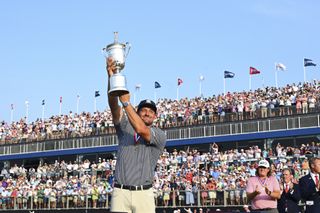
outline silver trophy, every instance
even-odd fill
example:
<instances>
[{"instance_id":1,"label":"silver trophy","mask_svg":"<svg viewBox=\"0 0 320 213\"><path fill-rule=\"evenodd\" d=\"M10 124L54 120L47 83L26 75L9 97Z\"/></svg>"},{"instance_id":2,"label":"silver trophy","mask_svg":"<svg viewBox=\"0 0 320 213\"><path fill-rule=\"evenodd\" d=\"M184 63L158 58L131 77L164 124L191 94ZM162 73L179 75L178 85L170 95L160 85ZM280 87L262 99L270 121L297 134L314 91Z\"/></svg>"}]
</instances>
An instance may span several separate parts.
<instances>
[{"instance_id":1,"label":"silver trophy","mask_svg":"<svg viewBox=\"0 0 320 213\"><path fill-rule=\"evenodd\" d=\"M121 95L129 93L129 91L126 87L126 79L124 75L120 71L124 69L125 63L126 58L130 50L131 46L127 41L125 44L118 42L118 32L114 32L114 43L107 45L107 47L103 48L103 52L106 58L110 58L109 57L113 58L113 59L115 63L116 69L115 73L111 76L110 77L110 90L107 92L112 96L121 96Z\"/></svg>"}]
</instances>

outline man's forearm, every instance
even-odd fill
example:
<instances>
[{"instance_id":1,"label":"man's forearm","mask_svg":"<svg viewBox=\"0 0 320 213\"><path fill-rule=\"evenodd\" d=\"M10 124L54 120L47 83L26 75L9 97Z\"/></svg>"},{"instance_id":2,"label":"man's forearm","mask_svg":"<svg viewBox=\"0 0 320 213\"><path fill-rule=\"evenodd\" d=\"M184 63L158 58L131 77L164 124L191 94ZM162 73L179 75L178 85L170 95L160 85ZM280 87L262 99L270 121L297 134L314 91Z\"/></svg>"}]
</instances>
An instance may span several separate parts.
<instances>
[{"instance_id":1,"label":"man's forearm","mask_svg":"<svg viewBox=\"0 0 320 213\"><path fill-rule=\"evenodd\" d=\"M111 110L111 111L116 108L118 107L118 97L109 95L110 85L110 77L108 80L108 100L109 106Z\"/></svg>"},{"instance_id":2,"label":"man's forearm","mask_svg":"<svg viewBox=\"0 0 320 213\"><path fill-rule=\"evenodd\" d=\"M128 119L135 131L136 132L140 135L148 142L150 141L150 131L148 127L145 124L140 117L136 112L132 105L130 105L124 108L126 112Z\"/></svg>"},{"instance_id":3,"label":"man's forearm","mask_svg":"<svg viewBox=\"0 0 320 213\"><path fill-rule=\"evenodd\" d=\"M280 199L281 196L280 191L274 191L272 192L268 195L272 198L276 199Z\"/></svg>"},{"instance_id":4,"label":"man's forearm","mask_svg":"<svg viewBox=\"0 0 320 213\"><path fill-rule=\"evenodd\" d=\"M120 118L121 109L119 105L118 104L118 97L114 96L112 96L108 93L108 102L112 115L113 119L113 123L116 124L119 122ZM108 79L108 91L109 93L110 87L110 76Z\"/></svg>"},{"instance_id":5,"label":"man's forearm","mask_svg":"<svg viewBox=\"0 0 320 213\"><path fill-rule=\"evenodd\" d=\"M256 197L257 193L253 192L251 193L247 193L247 197L250 202L252 200Z\"/></svg>"}]
</instances>

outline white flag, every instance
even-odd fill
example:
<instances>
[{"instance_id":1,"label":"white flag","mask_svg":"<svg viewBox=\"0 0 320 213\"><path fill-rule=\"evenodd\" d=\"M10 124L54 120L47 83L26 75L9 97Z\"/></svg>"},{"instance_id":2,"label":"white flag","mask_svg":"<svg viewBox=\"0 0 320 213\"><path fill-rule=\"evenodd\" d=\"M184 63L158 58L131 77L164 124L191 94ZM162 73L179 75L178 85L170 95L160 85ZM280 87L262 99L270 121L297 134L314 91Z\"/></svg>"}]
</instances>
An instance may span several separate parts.
<instances>
[{"instance_id":1,"label":"white flag","mask_svg":"<svg viewBox=\"0 0 320 213\"><path fill-rule=\"evenodd\" d=\"M281 63L277 63L276 66L276 70L286 71L284 70L286 70L286 66L285 65Z\"/></svg>"},{"instance_id":2,"label":"white flag","mask_svg":"<svg viewBox=\"0 0 320 213\"><path fill-rule=\"evenodd\" d=\"M141 88L141 84L136 84L135 87L136 90L139 90Z\"/></svg>"}]
</instances>

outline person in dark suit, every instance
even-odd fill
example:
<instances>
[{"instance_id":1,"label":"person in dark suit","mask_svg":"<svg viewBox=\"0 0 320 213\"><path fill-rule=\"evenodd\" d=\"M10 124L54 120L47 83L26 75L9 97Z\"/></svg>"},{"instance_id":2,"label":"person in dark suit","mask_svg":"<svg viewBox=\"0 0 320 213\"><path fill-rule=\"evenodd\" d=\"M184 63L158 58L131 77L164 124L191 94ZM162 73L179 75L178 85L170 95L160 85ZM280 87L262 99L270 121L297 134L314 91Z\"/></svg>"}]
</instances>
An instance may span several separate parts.
<instances>
[{"instance_id":1,"label":"person in dark suit","mask_svg":"<svg viewBox=\"0 0 320 213\"><path fill-rule=\"evenodd\" d=\"M319 178L320 170L320 158L318 157L314 157L309 160L310 172L309 174L300 178L299 183L301 195L305 202L306 206L306 213L316 213L320 212L320 182Z\"/></svg>"},{"instance_id":2,"label":"person in dark suit","mask_svg":"<svg viewBox=\"0 0 320 213\"><path fill-rule=\"evenodd\" d=\"M291 169L287 168L284 168L282 172L282 182L280 183L281 195L280 199L278 199L277 207L279 212L280 213L284 213L288 212L289 213L297 213L301 212L298 204L301 198L299 185L292 182L293 180L293 174Z\"/></svg>"}]
</instances>

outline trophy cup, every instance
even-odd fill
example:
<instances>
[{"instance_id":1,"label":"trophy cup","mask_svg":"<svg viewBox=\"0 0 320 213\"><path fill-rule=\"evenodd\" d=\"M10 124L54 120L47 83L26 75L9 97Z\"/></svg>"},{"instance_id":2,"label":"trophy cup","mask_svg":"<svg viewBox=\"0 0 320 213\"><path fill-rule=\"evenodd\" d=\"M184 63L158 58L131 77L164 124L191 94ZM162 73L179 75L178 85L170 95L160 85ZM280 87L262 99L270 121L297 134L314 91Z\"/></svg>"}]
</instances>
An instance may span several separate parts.
<instances>
[{"instance_id":1,"label":"trophy cup","mask_svg":"<svg viewBox=\"0 0 320 213\"><path fill-rule=\"evenodd\" d=\"M103 52L106 58L110 57L114 60L115 64L116 70L112 76L110 76L110 90L107 92L112 96L121 96L121 95L129 93L129 91L126 87L126 80L125 76L121 73L121 70L123 70L125 65L125 60L128 54L131 47L131 46L127 41L125 44L121 43L118 42L118 32L114 32L114 43L107 45L107 47L103 48Z\"/></svg>"}]
</instances>

